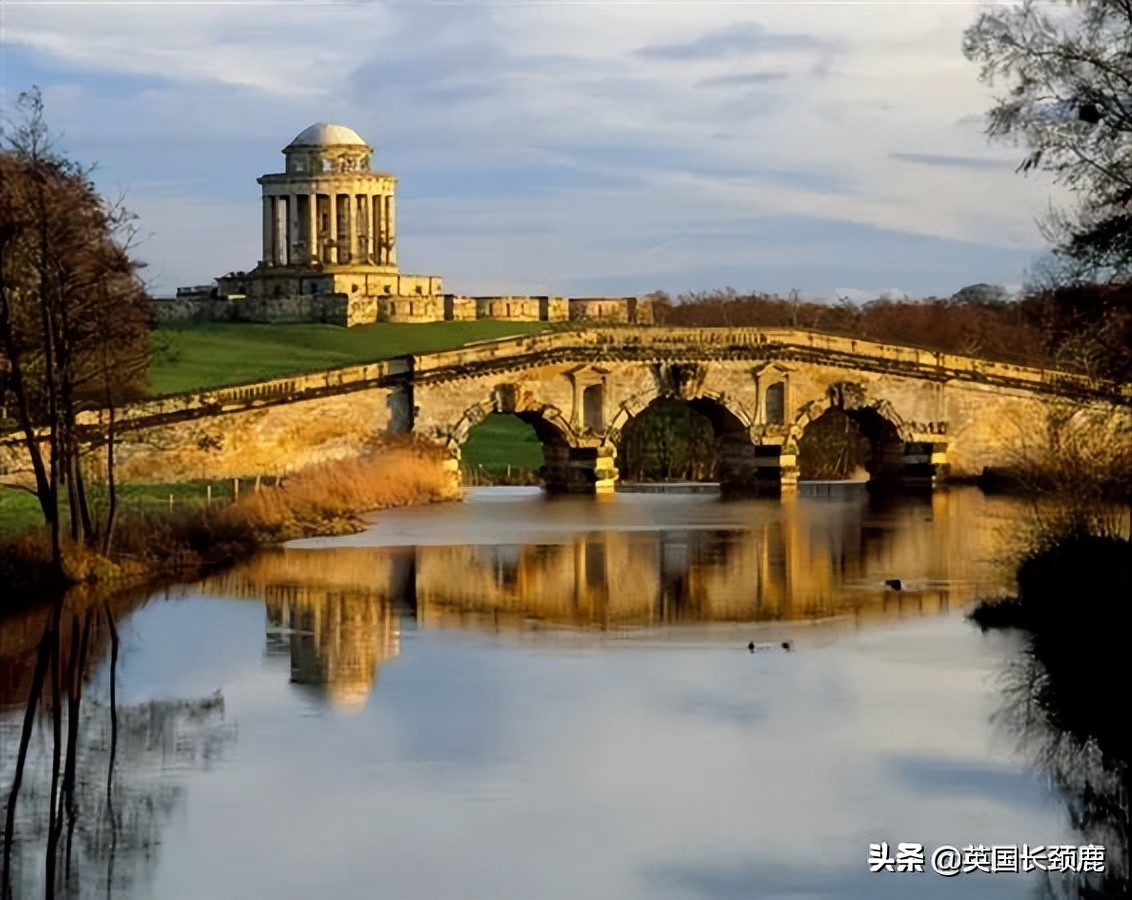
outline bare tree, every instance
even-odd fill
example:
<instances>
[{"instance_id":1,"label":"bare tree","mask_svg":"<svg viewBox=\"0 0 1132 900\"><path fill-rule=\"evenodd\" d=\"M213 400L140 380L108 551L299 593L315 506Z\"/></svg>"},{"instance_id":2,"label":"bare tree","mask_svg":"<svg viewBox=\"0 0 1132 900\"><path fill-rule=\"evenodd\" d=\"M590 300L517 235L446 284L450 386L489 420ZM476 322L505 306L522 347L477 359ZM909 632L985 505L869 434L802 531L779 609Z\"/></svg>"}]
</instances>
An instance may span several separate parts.
<instances>
[{"instance_id":1,"label":"bare tree","mask_svg":"<svg viewBox=\"0 0 1132 900\"><path fill-rule=\"evenodd\" d=\"M997 5L983 12L965 34L963 49L967 58L981 65L981 81L1003 88L986 116L989 137L1013 141L1027 148L1018 170L1048 172L1077 195L1074 206L1054 212L1047 223L1047 235L1056 245L1056 254L1066 265L1066 280L1127 280L1132 274L1132 216L1126 206L1132 198L1132 53L1132 2L1128 0L1023 0L1012 5Z\"/></svg>"},{"instance_id":2,"label":"bare tree","mask_svg":"<svg viewBox=\"0 0 1132 900\"><path fill-rule=\"evenodd\" d=\"M88 172L55 152L43 116L42 98L35 91L20 95L21 119L11 130L0 153L0 305L0 354L3 396L16 413L57 570L64 572L64 544L81 547L97 540L105 553L109 548L116 508L113 466L115 408L142 380L148 360L149 302L135 262L131 259L132 220L119 203L108 203L97 192ZM106 518L96 520L87 484L88 470L97 450L106 470L109 498ZM83 421L83 414L102 409L101 425Z\"/></svg>"}]
</instances>

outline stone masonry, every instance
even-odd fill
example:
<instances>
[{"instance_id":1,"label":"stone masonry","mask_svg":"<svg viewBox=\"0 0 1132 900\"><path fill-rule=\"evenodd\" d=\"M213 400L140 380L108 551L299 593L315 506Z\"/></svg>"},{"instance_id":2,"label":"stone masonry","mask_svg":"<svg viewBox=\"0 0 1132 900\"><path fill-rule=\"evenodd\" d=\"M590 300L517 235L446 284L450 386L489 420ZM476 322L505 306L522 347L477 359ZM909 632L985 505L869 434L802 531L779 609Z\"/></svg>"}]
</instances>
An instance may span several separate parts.
<instances>
[{"instance_id":1,"label":"stone masonry","mask_svg":"<svg viewBox=\"0 0 1132 900\"><path fill-rule=\"evenodd\" d=\"M532 425L543 443L547 489L598 493L616 486L616 447L624 425L659 398L680 398L708 417L715 429L723 487L735 491L791 489L796 483L798 443L807 425L835 405L855 420L875 448L869 473L930 487L946 476L975 477L988 468L1008 467L1022 441L1042 432L1051 403L1073 402L1085 414L1108 406L1090 398L1085 384L1063 373L991 362L956 355L788 329L668 329L623 327L543 334L481 343L464 348L146 402L119 412L121 477L153 480L280 473L313 462L353 455L382 435L413 433L448 448L453 473L457 471L461 447L473 427L493 412L514 414ZM18 478L26 456L16 434L0 437L0 475ZM1130 396L1112 427L1129 429Z\"/></svg>"}]
</instances>

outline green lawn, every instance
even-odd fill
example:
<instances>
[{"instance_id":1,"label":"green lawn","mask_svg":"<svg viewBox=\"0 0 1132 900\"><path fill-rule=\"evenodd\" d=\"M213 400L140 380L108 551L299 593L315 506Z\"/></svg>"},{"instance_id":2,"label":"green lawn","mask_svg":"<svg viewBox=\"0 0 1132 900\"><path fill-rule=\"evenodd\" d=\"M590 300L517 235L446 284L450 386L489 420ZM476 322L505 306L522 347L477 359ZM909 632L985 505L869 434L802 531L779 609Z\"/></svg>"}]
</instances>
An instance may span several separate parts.
<instances>
[{"instance_id":1,"label":"green lawn","mask_svg":"<svg viewBox=\"0 0 1132 900\"><path fill-rule=\"evenodd\" d=\"M34 494L6 486L0 486L0 537L9 536L33 527L42 521L38 502Z\"/></svg>"},{"instance_id":2,"label":"green lawn","mask_svg":"<svg viewBox=\"0 0 1132 900\"><path fill-rule=\"evenodd\" d=\"M127 483L119 485L119 508L148 511L167 511L171 508L178 509L203 506L208 502L210 485L212 503L227 503L233 499L235 487L233 478L209 481L201 480L184 482L147 484L139 483ZM0 485L0 537L8 536L42 525L42 514L37 500L31 492L5 485ZM98 515L103 511L104 490L101 485L95 484L89 487L92 507ZM241 478L239 491L244 492L254 490L255 478ZM275 479L264 479L264 484L271 485Z\"/></svg>"},{"instance_id":3,"label":"green lawn","mask_svg":"<svg viewBox=\"0 0 1132 900\"><path fill-rule=\"evenodd\" d=\"M243 323L216 323L163 327L154 331L152 338L155 355L149 371L151 392L160 395L249 382L388 358L397 355L452 349L469 342L539 332L548 326L543 322L466 321L417 324L384 323L348 328L325 324L276 325Z\"/></svg>"},{"instance_id":4,"label":"green lawn","mask_svg":"<svg viewBox=\"0 0 1132 900\"><path fill-rule=\"evenodd\" d=\"M491 414L481 423L472 429L462 449L462 460L466 468L482 468L496 473L504 471L510 466L522 469L536 470L544 463L541 444L533 428L514 415Z\"/></svg>"}]
</instances>

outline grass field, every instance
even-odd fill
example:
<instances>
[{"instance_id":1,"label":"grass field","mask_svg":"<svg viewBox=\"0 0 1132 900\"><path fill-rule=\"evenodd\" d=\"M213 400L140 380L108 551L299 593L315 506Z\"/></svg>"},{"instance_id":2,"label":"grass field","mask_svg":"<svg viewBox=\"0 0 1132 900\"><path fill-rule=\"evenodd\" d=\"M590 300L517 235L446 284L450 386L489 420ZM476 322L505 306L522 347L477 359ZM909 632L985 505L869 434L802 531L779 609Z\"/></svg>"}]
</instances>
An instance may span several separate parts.
<instances>
[{"instance_id":1,"label":"grass field","mask_svg":"<svg viewBox=\"0 0 1132 900\"><path fill-rule=\"evenodd\" d=\"M541 444L533 428L514 415L491 414L481 423L472 429L462 449L462 460L466 468L481 468L496 473L504 471L510 466L520 469L536 470L544 463Z\"/></svg>"},{"instance_id":2,"label":"grass field","mask_svg":"<svg viewBox=\"0 0 1132 900\"><path fill-rule=\"evenodd\" d=\"M241 323L217 323L162 327L153 333L154 358L150 368L150 386L152 393L160 395L205 389L384 359L397 355L453 349L469 342L539 332L547 327L543 322L464 321L417 324L386 323L348 328L325 324L276 325Z\"/></svg>"},{"instance_id":3,"label":"grass field","mask_svg":"<svg viewBox=\"0 0 1132 900\"><path fill-rule=\"evenodd\" d=\"M170 497L174 509L203 506L208 502L210 486L212 503L228 503L234 498L235 486L233 479L150 484L130 483L119 484L119 508L158 512L170 510ZM5 485L0 485L0 538L42 525L42 514L36 497L31 492ZM92 504L97 515L103 513L101 487L96 484L89 487ZM255 478L241 478L239 490L243 492L254 490ZM275 479L266 479L264 483L270 485ZM68 516L64 507L64 519Z\"/></svg>"}]
</instances>

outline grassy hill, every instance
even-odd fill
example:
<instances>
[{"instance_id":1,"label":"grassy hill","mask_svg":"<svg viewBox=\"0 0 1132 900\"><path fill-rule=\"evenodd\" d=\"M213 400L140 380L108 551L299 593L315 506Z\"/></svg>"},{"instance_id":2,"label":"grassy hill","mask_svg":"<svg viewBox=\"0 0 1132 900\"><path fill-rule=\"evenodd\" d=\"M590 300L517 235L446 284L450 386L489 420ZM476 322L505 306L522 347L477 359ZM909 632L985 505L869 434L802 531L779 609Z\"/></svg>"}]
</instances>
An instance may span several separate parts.
<instances>
[{"instance_id":1,"label":"grassy hill","mask_svg":"<svg viewBox=\"0 0 1132 900\"><path fill-rule=\"evenodd\" d=\"M217 323L162 327L153 332L154 358L150 368L150 388L153 394L162 395L243 383L378 360L404 354L453 349L469 342L539 332L547 327L543 322L466 321L413 324L386 323L348 328L326 324L273 325L242 323Z\"/></svg>"}]
</instances>

